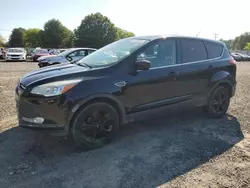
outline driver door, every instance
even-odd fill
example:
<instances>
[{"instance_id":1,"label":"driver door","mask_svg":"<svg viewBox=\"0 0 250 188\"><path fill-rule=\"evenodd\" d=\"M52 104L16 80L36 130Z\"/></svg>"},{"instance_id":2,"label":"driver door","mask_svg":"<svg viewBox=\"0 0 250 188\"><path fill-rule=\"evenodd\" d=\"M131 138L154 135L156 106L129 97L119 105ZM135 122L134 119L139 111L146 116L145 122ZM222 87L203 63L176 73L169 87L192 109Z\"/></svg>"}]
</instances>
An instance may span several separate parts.
<instances>
[{"instance_id":1,"label":"driver door","mask_svg":"<svg viewBox=\"0 0 250 188\"><path fill-rule=\"evenodd\" d=\"M178 84L178 73L181 67L177 60L176 51L176 41L173 39L166 39L168 40L163 40L151 45L142 53L137 56L137 60L147 60L151 62L151 68L148 70L138 70L136 74L130 75L127 81L124 98L129 105L132 111L139 111L164 105L168 105L174 102L178 102L178 97L182 97L179 92L180 88L180 84Z\"/></svg>"}]
</instances>

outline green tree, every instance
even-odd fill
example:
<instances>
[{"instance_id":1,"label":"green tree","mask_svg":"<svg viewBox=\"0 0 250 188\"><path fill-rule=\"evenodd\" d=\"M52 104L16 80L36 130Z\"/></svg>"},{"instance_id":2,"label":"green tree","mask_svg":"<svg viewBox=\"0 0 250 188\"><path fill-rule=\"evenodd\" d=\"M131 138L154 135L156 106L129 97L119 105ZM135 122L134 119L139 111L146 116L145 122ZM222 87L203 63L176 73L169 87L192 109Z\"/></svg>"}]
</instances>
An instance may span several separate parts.
<instances>
[{"instance_id":1,"label":"green tree","mask_svg":"<svg viewBox=\"0 0 250 188\"><path fill-rule=\"evenodd\" d=\"M42 41L41 32L42 32L41 30L36 28L31 28L33 29L29 29L24 32L24 43L26 47L30 47L34 48L37 47L41 47L43 46Z\"/></svg>"},{"instance_id":2,"label":"green tree","mask_svg":"<svg viewBox=\"0 0 250 188\"><path fill-rule=\"evenodd\" d=\"M246 44L244 48L244 50L248 50L249 52L250 48L250 42L246 43Z\"/></svg>"},{"instance_id":3,"label":"green tree","mask_svg":"<svg viewBox=\"0 0 250 188\"><path fill-rule=\"evenodd\" d=\"M225 43L229 50L230 48L231 50L231 45L233 41L234 40L229 39L231 40L226 40L220 39L220 41Z\"/></svg>"},{"instance_id":4,"label":"green tree","mask_svg":"<svg viewBox=\"0 0 250 188\"><path fill-rule=\"evenodd\" d=\"M125 38L131 37L135 36L135 34L131 32L127 31L117 27L116 29L117 31L117 40L119 40Z\"/></svg>"},{"instance_id":5,"label":"green tree","mask_svg":"<svg viewBox=\"0 0 250 188\"><path fill-rule=\"evenodd\" d=\"M5 44L5 40L0 34L0 47L4 46Z\"/></svg>"},{"instance_id":6,"label":"green tree","mask_svg":"<svg viewBox=\"0 0 250 188\"><path fill-rule=\"evenodd\" d=\"M60 47L64 47L68 48L73 47L74 39L74 33L70 30L69 30L66 28L65 27L66 33L66 37L64 38L62 42L62 46Z\"/></svg>"},{"instance_id":7,"label":"green tree","mask_svg":"<svg viewBox=\"0 0 250 188\"><path fill-rule=\"evenodd\" d=\"M63 45L68 44L70 44L70 41L68 40L72 39L71 45L73 42L73 38L70 36L72 32L64 26L63 25L60 21L55 19L50 19L52 20L47 21L44 26L44 32L42 32L42 37L44 41L44 46L50 48L55 48L66 47Z\"/></svg>"},{"instance_id":8,"label":"green tree","mask_svg":"<svg viewBox=\"0 0 250 188\"><path fill-rule=\"evenodd\" d=\"M14 28L12 31L11 35L10 36L8 44L9 44L9 47L24 47L24 42L23 37L25 30L26 29L20 28Z\"/></svg>"},{"instance_id":9,"label":"green tree","mask_svg":"<svg viewBox=\"0 0 250 188\"><path fill-rule=\"evenodd\" d=\"M117 32L116 28L112 22L110 21L108 17L104 16L100 13L96 13L88 15L81 21L81 22L80 26L75 30L75 45L79 47L82 46L87 47L100 48L110 43L114 42L117 38Z\"/></svg>"}]
</instances>

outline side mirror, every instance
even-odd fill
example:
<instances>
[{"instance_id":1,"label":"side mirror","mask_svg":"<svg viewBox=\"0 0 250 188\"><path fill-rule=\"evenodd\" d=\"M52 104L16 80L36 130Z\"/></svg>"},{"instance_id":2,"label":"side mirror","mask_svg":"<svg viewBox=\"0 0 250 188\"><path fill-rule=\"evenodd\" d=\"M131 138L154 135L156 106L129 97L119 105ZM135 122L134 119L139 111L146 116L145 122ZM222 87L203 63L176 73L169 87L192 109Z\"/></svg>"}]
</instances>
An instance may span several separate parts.
<instances>
[{"instance_id":1,"label":"side mirror","mask_svg":"<svg viewBox=\"0 0 250 188\"><path fill-rule=\"evenodd\" d=\"M73 58L69 56L65 58L69 61L72 61L73 59Z\"/></svg>"},{"instance_id":2,"label":"side mirror","mask_svg":"<svg viewBox=\"0 0 250 188\"><path fill-rule=\"evenodd\" d=\"M135 62L135 66L137 70L149 70L151 66L151 65L150 61L146 60L138 60Z\"/></svg>"}]
</instances>

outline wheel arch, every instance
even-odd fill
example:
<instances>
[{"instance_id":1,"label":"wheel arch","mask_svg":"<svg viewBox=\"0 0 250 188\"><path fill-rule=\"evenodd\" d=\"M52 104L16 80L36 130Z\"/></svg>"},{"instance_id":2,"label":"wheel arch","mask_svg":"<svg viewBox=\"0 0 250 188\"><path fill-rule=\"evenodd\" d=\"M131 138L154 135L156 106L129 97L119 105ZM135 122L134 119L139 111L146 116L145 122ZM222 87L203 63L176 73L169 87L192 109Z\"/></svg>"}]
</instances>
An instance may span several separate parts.
<instances>
[{"instance_id":1,"label":"wheel arch","mask_svg":"<svg viewBox=\"0 0 250 188\"><path fill-rule=\"evenodd\" d=\"M220 71L213 75L213 76L210 81L210 91L208 96L210 96L213 90L220 86L224 86L224 87L228 88L230 96L231 98L233 95L233 86L234 84L233 77L229 72L225 71Z\"/></svg>"},{"instance_id":2,"label":"wheel arch","mask_svg":"<svg viewBox=\"0 0 250 188\"><path fill-rule=\"evenodd\" d=\"M84 108L90 104L97 102L103 102L108 104L115 108L119 116L119 120L120 124L123 124L125 121L125 113L126 115L125 109L121 102L115 97L109 94L101 94L97 95L91 96L81 101L73 107L71 111L72 113L69 118L68 124L66 128L66 130L68 133L70 129L75 118L80 111Z\"/></svg>"}]
</instances>

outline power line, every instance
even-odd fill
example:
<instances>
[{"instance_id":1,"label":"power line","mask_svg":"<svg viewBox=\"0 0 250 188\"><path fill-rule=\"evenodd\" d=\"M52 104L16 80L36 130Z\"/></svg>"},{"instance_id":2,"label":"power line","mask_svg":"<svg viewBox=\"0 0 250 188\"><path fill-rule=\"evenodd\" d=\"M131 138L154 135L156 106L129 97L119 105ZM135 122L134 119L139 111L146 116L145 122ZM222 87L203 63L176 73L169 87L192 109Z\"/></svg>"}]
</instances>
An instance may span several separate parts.
<instances>
[{"instance_id":1,"label":"power line","mask_svg":"<svg viewBox=\"0 0 250 188\"><path fill-rule=\"evenodd\" d=\"M0 30L7 31L12 31L9 29L0 29Z\"/></svg>"},{"instance_id":2,"label":"power line","mask_svg":"<svg viewBox=\"0 0 250 188\"><path fill-rule=\"evenodd\" d=\"M216 40L218 36L218 34L216 33L214 33L214 39Z\"/></svg>"}]
</instances>

